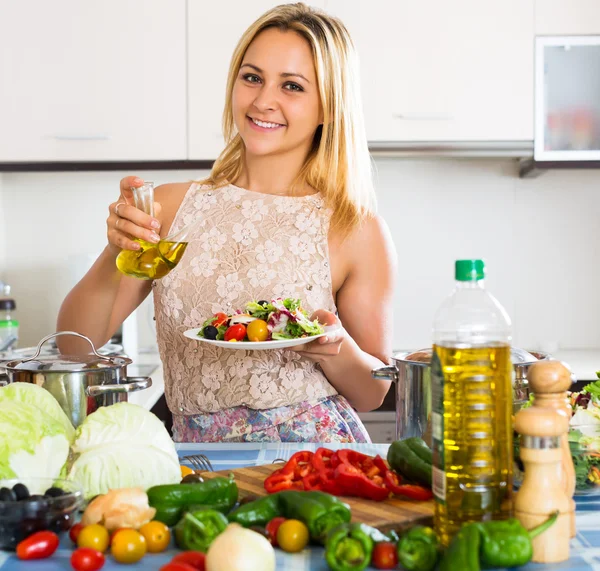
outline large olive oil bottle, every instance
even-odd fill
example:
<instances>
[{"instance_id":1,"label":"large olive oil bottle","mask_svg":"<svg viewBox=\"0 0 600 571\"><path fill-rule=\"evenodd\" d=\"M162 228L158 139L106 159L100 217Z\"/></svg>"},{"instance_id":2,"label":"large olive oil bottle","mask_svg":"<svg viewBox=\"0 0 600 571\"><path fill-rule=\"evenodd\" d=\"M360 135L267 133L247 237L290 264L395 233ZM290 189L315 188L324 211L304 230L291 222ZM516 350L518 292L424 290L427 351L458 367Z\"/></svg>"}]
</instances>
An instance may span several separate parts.
<instances>
[{"instance_id":1,"label":"large olive oil bottle","mask_svg":"<svg viewBox=\"0 0 600 571\"><path fill-rule=\"evenodd\" d=\"M431 367L432 385L433 490L435 498L434 525L442 543L446 546L464 522L509 518L512 512L512 368L510 351L511 327L508 316L500 304L484 287L484 264L482 260L458 260L455 265L456 288L437 311L434 322L434 343Z\"/></svg>"}]
</instances>

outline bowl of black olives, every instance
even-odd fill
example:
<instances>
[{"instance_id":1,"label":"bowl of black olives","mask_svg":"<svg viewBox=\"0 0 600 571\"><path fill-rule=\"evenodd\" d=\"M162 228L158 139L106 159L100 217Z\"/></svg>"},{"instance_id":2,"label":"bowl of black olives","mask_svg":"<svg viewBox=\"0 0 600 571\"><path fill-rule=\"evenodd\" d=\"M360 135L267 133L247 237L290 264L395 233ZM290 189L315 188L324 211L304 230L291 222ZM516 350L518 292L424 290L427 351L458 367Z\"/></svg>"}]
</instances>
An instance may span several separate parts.
<instances>
[{"instance_id":1,"label":"bowl of black olives","mask_svg":"<svg viewBox=\"0 0 600 571\"><path fill-rule=\"evenodd\" d=\"M83 492L78 485L66 480L45 478L29 478L25 479L0 479L0 549L13 550L19 542L37 531L48 530L58 533L69 530L72 524L77 510L83 503Z\"/></svg>"}]
</instances>

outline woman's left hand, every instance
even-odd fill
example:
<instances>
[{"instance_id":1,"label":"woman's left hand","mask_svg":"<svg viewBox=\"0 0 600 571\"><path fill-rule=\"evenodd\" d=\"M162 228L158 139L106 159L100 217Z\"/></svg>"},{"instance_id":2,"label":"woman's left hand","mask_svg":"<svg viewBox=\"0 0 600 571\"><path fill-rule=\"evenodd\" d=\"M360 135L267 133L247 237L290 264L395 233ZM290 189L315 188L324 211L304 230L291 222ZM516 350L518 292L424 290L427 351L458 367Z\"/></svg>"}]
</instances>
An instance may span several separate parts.
<instances>
[{"instance_id":1,"label":"woman's left hand","mask_svg":"<svg viewBox=\"0 0 600 571\"><path fill-rule=\"evenodd\" d=\"M310 318L312 320L318 319L319 323L325 326L338 326L334 331L328 332L326 336L317 339L307 344L292 347L289 349L295 351L301 355L316 362L321 363L328 361L340 353L341 346L347 334L340 321L334 313L321 309L313 313Z\"/></svg>"}]
</instances>

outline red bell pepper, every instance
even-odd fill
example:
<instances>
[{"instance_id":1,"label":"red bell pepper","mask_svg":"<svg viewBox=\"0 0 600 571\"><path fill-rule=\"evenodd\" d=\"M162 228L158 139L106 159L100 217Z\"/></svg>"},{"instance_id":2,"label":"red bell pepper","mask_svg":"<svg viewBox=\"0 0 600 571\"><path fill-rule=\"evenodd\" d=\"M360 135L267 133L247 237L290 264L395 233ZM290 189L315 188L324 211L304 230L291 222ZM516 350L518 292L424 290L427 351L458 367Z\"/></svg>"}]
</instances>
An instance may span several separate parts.
<instances>
[{"instance_id":1,"label":"red bell pepper","mask_svg":"<svg viewBox=\"0 0 600 571\"><path fill-rule=\"evenodd\" d=\"M374 458L353 450L344 449L338 452L339 465L335 468L335 476L337 481L345 494L353 495L377 501L381 501L387 498L390 492L386 486L385 479L385 472L374 463Z\"/></svg>"},{"instance_id":2,"label":"red bell pepper","mask_svg":"<svg viewBox=\"0 0 600 571\"><path fill-rule=\"evenodd\" d=\"M302 490L303 488L302 480L294 480L294 476L293 473L284 473L283 468L275 471L265 479L264 484L265 491L269 494L285 490L292 490L290 489Z\"/></svg>"},{"instance_id":3,"label":"red bell pepper","mask_svg":"<svg viewBox=\"0 0 600 571\"><path fill-rule=\"evenodd\" d=\"M396 495L401 495L415 500L424 501L433 498L432 490L419 485L407 484L400 484L401 480L397 473L392 470L388 470L385 475L385 482L389 490Z\"/></svg>"},{"instance_id":4,"label":"red bell pepper","mask_svg":"<svg viewBox=\"0 0 600 571\"><path fill-rule=\"evenodd\" d=\"M284 490L304 490L303 479L314 471L311 461L314 453L310 451L299 451L292 455L283 467L277 470L265 479L264 486L267 493L273 493Z\"/></svg>"}]
</instances>

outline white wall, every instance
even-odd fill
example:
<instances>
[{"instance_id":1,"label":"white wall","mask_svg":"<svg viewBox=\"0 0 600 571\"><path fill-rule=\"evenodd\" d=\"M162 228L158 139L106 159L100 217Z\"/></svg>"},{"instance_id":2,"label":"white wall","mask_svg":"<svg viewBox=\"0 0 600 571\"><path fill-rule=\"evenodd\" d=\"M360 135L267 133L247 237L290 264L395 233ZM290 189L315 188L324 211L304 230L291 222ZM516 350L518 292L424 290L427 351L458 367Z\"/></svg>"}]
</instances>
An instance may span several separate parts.
<instances>
[{"instance_id":1,"label":"white wall","mask_svg":"<svg viewBox=\"0 0 600 571\"><path fill-rule=\"evenodd\" d=\"M5 231L6 221L6 209L3 205L3 176L0 172L0 281L6 278L5 272L6 266L6 235Z\"/></svg>"},{"instance_id":2,"label":"white wall","mask_svg":"<svg viewBox=\"0 0 600 571\"><path fill-rule=\"evenodd\" d=\"M600 270L599 228L600 194L600 171L550 171L533 180L517 178L517 164L511 160L463 160L378 159L376 163L380 212L390 225L399 256L399 276L395 307L394 345L396 349L429 346L433 312L453 287L453 261L459 257L484 257L489 271L488 287L506 308L513 319L516 345L528 348L600 348L600 296L596 294ZM0 272L13 287L21 323L21 346L33 345L44 335L54 331L57 312L63 298L105 244L105 222L108 204L118 197L118 180L126 174L136 174L158 183L203 177L203 172L147 172L3 174L0 208L6 218L0 232ZM2 243L7 242L4 272L2 265Z\"/></svg>"}]
</instances>

